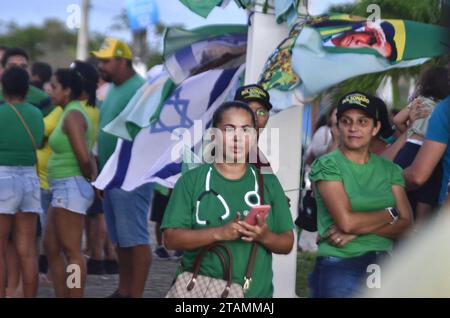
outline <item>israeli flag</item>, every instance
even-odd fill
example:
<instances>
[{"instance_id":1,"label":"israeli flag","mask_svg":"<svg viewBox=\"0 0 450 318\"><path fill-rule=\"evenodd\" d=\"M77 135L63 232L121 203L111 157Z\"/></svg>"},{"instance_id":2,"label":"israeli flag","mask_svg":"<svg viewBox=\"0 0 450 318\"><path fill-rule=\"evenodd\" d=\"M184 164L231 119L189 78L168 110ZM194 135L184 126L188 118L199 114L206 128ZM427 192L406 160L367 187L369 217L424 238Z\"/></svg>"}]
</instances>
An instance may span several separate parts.
<instances>
[{"instance_id":1,"label":"israeli flag","mask_svg":"<svg viewBox=\"0 0 450 318\"><path fill-rule=\"evenodd\" d=\"M238 69L216 70L211 70L189 78L179 86L165 103L161 111L158 121L146 128L142 128L133 141L119 139L115 151L108 161L94 184L98 189L121 188L129 192L143 184L150 182L156 182L167 187L173 187L181 174L183 157L186 153L186 148L193 149L202 142L203 133L210 122L213 114L220 104L232 97L239 83L239 78L246 67L242 65Z\"/></svg>"}]
</instances>

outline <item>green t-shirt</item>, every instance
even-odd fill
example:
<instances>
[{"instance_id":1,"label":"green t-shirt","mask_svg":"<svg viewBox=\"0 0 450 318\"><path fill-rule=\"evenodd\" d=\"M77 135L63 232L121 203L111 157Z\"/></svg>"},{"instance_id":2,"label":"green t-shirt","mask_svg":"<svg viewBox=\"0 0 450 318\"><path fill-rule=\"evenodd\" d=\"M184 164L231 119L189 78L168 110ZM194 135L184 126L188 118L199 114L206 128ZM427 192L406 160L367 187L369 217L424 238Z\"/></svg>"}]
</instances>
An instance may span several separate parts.
<instances>
[{"instance_id":1,"label":"green t-shirt","mask_svg":"<svg viewBox=\"0 0 450 318\"><path fill-rule=\"evenodd\" d=\"M203 165L188 172L181 177L176 184L165 212L161 228L182 228L195 230L221 226L233 221L239 210L242 220L250 208L245 202L244 196L247 192L255 190L255 178L251 169L256 173L254 166L249 166L244 176L238 180L227 180L217 171L213 165ZM267 220L268 228L274 233L284 233L292 230L294 226L286 198L278 179L273 175L264 174L264 189L265 203L272 205ZM273 291L272 253L259 246L257 252L256 260L251 285L245 296L250 297L272 297ZM234 241L227 241L223 243L230 248L233 260L233 282L243 285L244 279L252 244L239 239ZM201 265L200 274L218 278L223 278L222 266L217 255L208 252ZM229 207L230 213L226 219L221 222L221 216L225 214L225 208L214 194L205 195L202 199L199 208L199 219L210 221L204 225L198 223L196 219L196 204L199 197L205 190L206 178L211 167L210 188L221 195ZM194 261L200 249L185 251L180 270L192 271Z\"/></svg>"},{"instance_id":2,"label":"green t-shirt","mask_svg":"<svg viewBox=\"0 0 450 318\"><path fill-rule=\"evenodd\" d=\"M395 198L392 192L392 185L405 186L402 169L397 165L372 153L367 164L357 164L352 162L348 159L338 150L318 158L312 165L310 175L311 182L323 181L339 181L342 183L350 201L352 211L363 212L379 211L396 204ZM331 256L343 258L347 258L360 256L368 252L379 251L391 251L393 243L390 239L373 234L361 235L340 248L335 247L324 241L319 244L318 256ZM335 223L325 206L320 194L317 190L316 196L318 212L317 216L318 230L320 236L324 237L330 226Z\"/></svg>"},{"instance_id":3,"label":"green t-shirt","mask_svg":"<svg viewBox=\"0 0 450 318\"><path fill-rule=\"evenodd\" d=\"M25 99L26 102L38 108L42 113L44 117L48 115L53 109L54 108L51 102L51 100L49 96L43 91L31 85L30 85L26 96ZM4 102L4 98L2 93L0 89L0 103Z\"/></svg>"},{"instance_id":4,"label":"green t-shirt","mask_svg":"<svg viewBox=\"0 0 450 318\"><path fill-rule=\"evenodd\" d=\"M101 170L114 151L116 146L117 138L116 136L109 134L103 131L103 128L119 115L140 87L144 84L145 80L139 75L135 74L135 75L122 84L118 86L114 84L111 84L106 97L102 103L100 109L100 122L97 142L98 148L99 167Z\"/></svg>"},{"instance_id":5,"label":"green t-shirt","mask_svg":"<svg viewBox=\"0 0 450 318\"><path fill-rule=\"evenodd\" d=\"M79 101L71 101L64 109L64 111L56 127L49 138L49 145L52 151L52 153L48 163L48 180L67 178L82 175L77 158L71 145L68 136L63 132L62 128L65 118L70 111L78 111L83 115L88 127L85 136L86 143L89 151L91 150L93 142L93 125L88 115Z\"/></svg>"},{"instance_id":6,"label":"green t-shirt","mask_svg":"<svg viewBox=\"0 0 450 318\"><path fill-rule=\"evenodd\" d=\"M10 107L4 103L0 103L0 166L32 166L36 164L35 148L29 135L16 113ZM21 115L27 124L31 132L38 147L41 145L44 134L44 126L43 117L40 111L35 107L28 103L14 105Z\"/></svg>"}]
</instances>

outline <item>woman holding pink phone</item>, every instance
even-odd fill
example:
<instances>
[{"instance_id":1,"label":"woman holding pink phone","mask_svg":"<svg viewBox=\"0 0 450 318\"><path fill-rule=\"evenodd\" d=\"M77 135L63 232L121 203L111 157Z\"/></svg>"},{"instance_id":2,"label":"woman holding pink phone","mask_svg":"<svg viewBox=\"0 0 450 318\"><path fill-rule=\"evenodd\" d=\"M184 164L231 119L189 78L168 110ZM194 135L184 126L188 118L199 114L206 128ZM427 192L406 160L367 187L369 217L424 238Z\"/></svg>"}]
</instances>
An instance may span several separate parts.
<instances>
[{"instance_id":1,"label":"woman holding pink phone","mask_svg":"<svg viewBox=\"0 0 450 318\"><path fill-rule=\"evenodd\" d=\"M251 209L250 213L246 216L244 220L247 224L254 225L258 224L258 220L266 221L267 217L271 207L270 205L263 205L259 206L256 206Z\"/></svg>"},{"instance_id":2,"label":"woman holding pink phone","mask_svg":"<svg viewBox=\"0 0 450 318\"><path fill-rule=\"evenodd\" d=\"M294 226L287 202L282 188L277 178L271 174L265 174L261 185L259 173L254 166L247 163L249 151L255 148L256 136L254 114L247 104L239 101L223 103L214 113L212 123L215 147L215 161L211 164L205 164L184 174L177 182L166 210L161 228L164 232L164 241L167 248L185 251L178 274L184 271L192 271L195 259L203 247L219 242L227 246L231 252L233 261L232 281L243 286L248 262L254 241L257 245L255 265L250 286L245 293L245 297L272 297L273 293L272 276L272 253L286 254L291 251L294 240L293 230ZM211 252L204 258L200 270L201 275L222 279L223 273L219 257ZM244 220L252 209L262 205L271 205L267 218L256 216L256 225L247 224Z\"/></svg>"}]
</instances>

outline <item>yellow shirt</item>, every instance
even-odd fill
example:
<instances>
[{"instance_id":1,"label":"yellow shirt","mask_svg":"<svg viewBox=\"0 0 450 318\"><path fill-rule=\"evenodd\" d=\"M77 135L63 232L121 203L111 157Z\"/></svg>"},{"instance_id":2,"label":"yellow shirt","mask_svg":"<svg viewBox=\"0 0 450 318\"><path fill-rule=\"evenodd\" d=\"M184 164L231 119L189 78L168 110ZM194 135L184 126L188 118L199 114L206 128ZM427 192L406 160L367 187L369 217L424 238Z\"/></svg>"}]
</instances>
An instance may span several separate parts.
<instances>
[{"instance_id":1,"label":"yellow shirt","mask_svg":"<svg viewBox=\"0 0 450 318\"><path fill-rule=\"evenodd\" d=\"M44 136L45 140L42 148L37 150L38 166L38 173L40 181L40 188L47 190L49 189L48 180L48 174L47 170L48 166L48 162L52 153L51 149L48 143L48 138L56 127L63 113L63 109L59 106L44 118L44 123L45 127ZM93 129L93 143L95 144L97 136L100 116L99 109L95 107L87 106L86 101L80 101L81 104L84 110L85 110L91 121Z\"/></svg>"},{"instance_id":2,"label":"yellow shirt","mask_svg":"<svg viewBox=\"0 0 450 318\"><path fill-rule=\"evenodd\" d=\"M52 152L48 143L48 138L53 131L56 127L58 123L63 112L63 110L59 105L49 114L44 118L44 127L45 125L43 147L37 150L38 166L38 173L40 181L40 188L43 189L48 190L49 188L47 177L47 166Z\"/></svg>"},{"instance_id":3,"label":"yellow shirt","mask_svg":"<svg viewBox=\"0 0 450 318\"><path fill-rule=\"evenodd\" d=\"M99 109L96 107L88 106L86 101L82 101L80 102L85 112L86 112L90 119L92 124L93 132L93 145L94 143L95 145L98 132L99 123L100 115Z\"/></svg>"}]
</instances>

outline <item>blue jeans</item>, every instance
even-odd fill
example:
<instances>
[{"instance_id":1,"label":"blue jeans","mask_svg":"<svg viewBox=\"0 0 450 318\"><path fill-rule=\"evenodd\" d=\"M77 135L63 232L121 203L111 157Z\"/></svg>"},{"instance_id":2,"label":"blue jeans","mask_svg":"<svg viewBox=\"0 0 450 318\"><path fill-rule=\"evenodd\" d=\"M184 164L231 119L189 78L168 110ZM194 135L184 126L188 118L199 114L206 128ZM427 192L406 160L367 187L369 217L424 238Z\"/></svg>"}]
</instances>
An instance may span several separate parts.
<instances>
[{"instance_id":1,"label":"blue jeans","mask_svg":"<svg viewBox=\"0 0 450 318\"><path fill-rule=\"evenodd\" d=\"M386 255L386 253L371 252L361 256L347 259L334 257L318 257L314 269L309 278L310 297L315 298L349 298L355 296L365 288L366 284L366 279L372 272L367 272L368 266L372 264L379 264L382 256Z\"/></svg>"},{"instance_id":2,"label":"blue jeans","mask_svg":"<svg viewBox=\"0 0 450 318\"><path fill-rule=\"evenodd\" d=\"M106 190L104 192L103 208L109 237L112 243L122 248L126 248L141 245L147 245L151 242L148 229L149 211L150 204L153 192L153 184L149 183L140 186L132 191L127 191L117 188Z\"/></svg>"}]
</instances>

